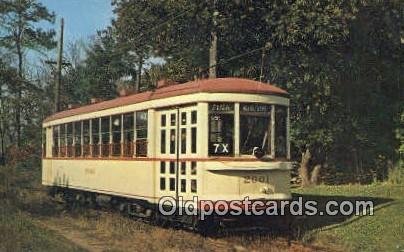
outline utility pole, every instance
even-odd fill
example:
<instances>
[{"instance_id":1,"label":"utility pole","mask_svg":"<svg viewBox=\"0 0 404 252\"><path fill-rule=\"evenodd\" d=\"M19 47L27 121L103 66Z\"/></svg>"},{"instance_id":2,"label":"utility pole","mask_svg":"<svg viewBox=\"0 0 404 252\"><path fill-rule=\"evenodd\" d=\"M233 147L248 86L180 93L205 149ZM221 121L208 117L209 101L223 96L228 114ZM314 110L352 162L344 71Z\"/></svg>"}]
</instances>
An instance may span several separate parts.
<instances>
[{"instance_id":1,"label":"utility pole","mask_svg":"<svg viewBox=\"0 0 404 252\"><path fill-rule=\"evenodd\" d=\"M55 112L61 111L60 110L60 99L62 80L62 74L63 54L63 40L64 24L64 20L62 17L61 20L60 35L58 47L57 67L56 81L55 98Z\"/></svg>"},{"instance_id":2,"label":"utility pole","mask_svg":"<svg viewBox=\"0 0 404 252\"><path fill-rule=\"evenodd\" d=\"M209 51L209 78L216 78L217 76L217 45L218 41L217 34L217 15L219 14L217 8L217 0L213 0L214 7L212 19L213 19L213 28L211 32L211 43Z\"/></svg>"},{"instance_id":3,"label":"utility pole","mask_svg":"<svg viewBox=\"0 0 404 252\"><path fill-rule=\"evenodd\" d=\"M263 74L263 70L265 55L265 46L262 50L261 61L260 72L259 81L262 82Z\"/></svg>"},{"instance_id":4,"label":"utility pole","mask_svg":"<svg viewBox=\"0 0 404 252\"><path fill-rule=\"evenodd\" d=\"M264 62L267 50L271 49L272 48L272 44L269 42L267 42L265 46L265 47L262 48L261 62L260 71L259 81L262 82L262 80L264 77L263 71L264 69Z\"/></svg>"},{"instance_id":5,"label":"utility pole","mask_svg":"<svg viewBox=\"0 0 404 252\"><path fill-rule=\"evenodd\" d=\"M71 66L71 64L63 61L63 38L64 24L64 20L65 19L61 18L61 22L60 37L58 43L58 52L57 59L56 61L50 60L44 62L50 65L56 65L56 73L54 77L55 79L55 94L54 109L55 113L61 110L61 98L62 74L62 67L65 66Z\"/></svg>"}]
</instances>

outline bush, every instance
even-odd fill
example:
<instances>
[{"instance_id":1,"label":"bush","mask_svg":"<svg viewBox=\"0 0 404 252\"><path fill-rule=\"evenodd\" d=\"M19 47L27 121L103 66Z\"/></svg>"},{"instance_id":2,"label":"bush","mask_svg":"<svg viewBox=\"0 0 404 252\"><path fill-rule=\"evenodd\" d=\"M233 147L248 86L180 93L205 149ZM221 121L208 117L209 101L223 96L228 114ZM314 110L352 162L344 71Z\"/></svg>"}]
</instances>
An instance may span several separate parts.
<instances>
[{"instance_id":1,"label":"bush","mask_svg":"<svg viewBox=\"0 0 404 252\"><path fill-rule=\"evenodd\" d=\"M393 184L395 184L404 185L404 161L402 160L400 160L396 166L389 169L388 179L388 183Z\"/></svg>"}]
</instances>

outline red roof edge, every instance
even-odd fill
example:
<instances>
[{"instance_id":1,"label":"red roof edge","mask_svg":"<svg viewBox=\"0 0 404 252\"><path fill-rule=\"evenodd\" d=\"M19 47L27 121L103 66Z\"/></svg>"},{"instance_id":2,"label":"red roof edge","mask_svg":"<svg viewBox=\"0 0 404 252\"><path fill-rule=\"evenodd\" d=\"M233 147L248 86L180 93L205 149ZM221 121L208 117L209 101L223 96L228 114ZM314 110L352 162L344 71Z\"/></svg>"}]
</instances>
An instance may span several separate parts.
<instances>
[{"instance_id":1,"label":"red roof edge","mask_svg":"<svg viewBox=\"0 0 404 252\"><path fill-rule=\"evenodd\" d=\"M148 91L115 98L111 100L101 101L96 103L88 104L68 110L61 111L49 116L43 122L47 122L71 116L93 112L126 105L134 104L146 101L172 97L182 95L205 92L210 93L233 93L256 94L264 94L289 97L289 94L284 90L273 85L247 79L239 78L218 78L214 79L207 79L191 81L186 83L180 84L163 85L152 91Z\"/></svg>"}]
</instances>

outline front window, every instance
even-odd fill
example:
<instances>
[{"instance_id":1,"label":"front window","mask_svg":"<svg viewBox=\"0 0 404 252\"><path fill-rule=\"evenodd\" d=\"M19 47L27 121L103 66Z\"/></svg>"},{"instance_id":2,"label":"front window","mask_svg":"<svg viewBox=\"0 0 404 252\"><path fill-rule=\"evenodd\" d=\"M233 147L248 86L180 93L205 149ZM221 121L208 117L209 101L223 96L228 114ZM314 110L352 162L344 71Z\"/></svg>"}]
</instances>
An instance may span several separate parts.
<instances>
[{"instance_id":1,"label":"front window","mask_svg":"<svg viewBox=\"0 0 404 252\"><path fill-rule=\"evenodd\" d=\"M209 133L208 138L209 146L208 150L209 156L224 156L243 155L256 156L257 158L268 157L275 159L286 159L288 156L288 150L289 146L287 141L288 107L281 105L276 105L260 103L239 103L238 110L234 103L209 103ZM239 131L235 132L235 126L239 127ZM237 139L233 134L238 134ZM233 148L236 143L238 148ZM196 138L196 134L192 138Z\"/></svg>"},{"instance_id":2,"label":"front window","mask_svg":"<svg viewBox=\"0 0 404 252\"><path fill-rule=\"evenodd\" d=\"M261 151L268 156L271 152L270 148L271 144L271 126L270 122L271 114L271 105L263 104L240 104L240 153L246 155L255 155L257 151Z\"/></svg>"},{"instance_id":3,"label":"front window","mask_svg":"<svg viewBox=\"0 0 404 252\"><path fill-rule=\"evenodd\" d=\"M234 104L230 103L213 103L209 105L209 155L216 156L228 156L233 155L234 147L233 149L234 141Z\"/></svg>"}]
</instances>

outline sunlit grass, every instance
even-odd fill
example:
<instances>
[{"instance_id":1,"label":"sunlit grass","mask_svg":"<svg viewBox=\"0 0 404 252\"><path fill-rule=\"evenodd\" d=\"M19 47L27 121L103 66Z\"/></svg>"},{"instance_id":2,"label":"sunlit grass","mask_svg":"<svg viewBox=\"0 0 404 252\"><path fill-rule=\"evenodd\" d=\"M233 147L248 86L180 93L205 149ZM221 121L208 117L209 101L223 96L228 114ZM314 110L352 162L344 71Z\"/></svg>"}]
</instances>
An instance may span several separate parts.
<instances>
[{"instance_id":1,"label":"sunlit grass","mask_svg":"<svg viewBox=\"0 0 404 252\"><path fill-rule=\"evenodd\" d=\"M334 186L321 186L303 189L296 189L297 193L316 195L326 195L332 200L333 196L362 197L368 197L380 199L389 199L392 200L376 206L373 216L356 217L356 216L351 217L346 221L330 227L324 226L310 233L306 234L313 242L323 246L341 247L351 251L404 251L404 186L387 184L374 184L372 185L356 185Z\"/></svg>"},{"instance_id":2,"label":"sunlit grass","mask_svg":"<svg viewBox=\"0 0 404 252\"><path fill-rule=\"evenodd\" d=\"M30 217L25 214L14 207L10 206L4 202L1 202L0 207L0 251L36 251L40 252L45 251L84 251L61 236L60 236L49 230L40 227L35 224Z\"/></svg>"}]
</instances>

